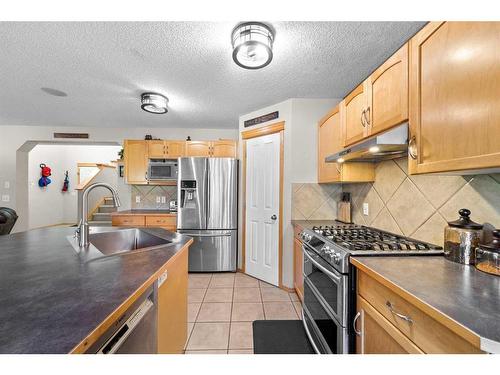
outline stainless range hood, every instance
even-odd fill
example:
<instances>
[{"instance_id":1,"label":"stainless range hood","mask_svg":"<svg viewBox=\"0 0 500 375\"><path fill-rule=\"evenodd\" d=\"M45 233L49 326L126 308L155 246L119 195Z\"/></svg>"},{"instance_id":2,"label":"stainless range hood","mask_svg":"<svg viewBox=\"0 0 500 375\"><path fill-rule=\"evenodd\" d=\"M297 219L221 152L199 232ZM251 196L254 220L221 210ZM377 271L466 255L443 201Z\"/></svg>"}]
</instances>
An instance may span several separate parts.
<instances>
[{"instance_id":1,"label":"stainless range hood","mask_svg":"<svg viewBox=\"0 0 500 375\"><path fill-rule=\"evenodd\" d=\"M408 145L408 122L404 124L366 140L361 143L357 144L325 158L325 162L375 162L403 157L407 155Z\"/></svg>"}]
</instances>

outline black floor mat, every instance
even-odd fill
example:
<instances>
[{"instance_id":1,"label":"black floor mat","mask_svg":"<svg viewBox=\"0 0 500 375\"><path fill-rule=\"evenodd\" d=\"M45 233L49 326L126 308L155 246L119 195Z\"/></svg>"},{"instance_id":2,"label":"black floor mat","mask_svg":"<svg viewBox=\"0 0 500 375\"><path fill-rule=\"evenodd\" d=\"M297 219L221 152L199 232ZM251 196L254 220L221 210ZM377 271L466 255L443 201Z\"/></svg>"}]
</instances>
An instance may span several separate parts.
<instances>
[{"instance_id":1,"label":"black floor mat","mask_svg":"<svg viewBox=\"0 0 500 375\"><path fill-rule=\"evenodd\" d=\"M305 332L303 324L301 320L257 320L253 322L253 331L254 353L257 354L313 354L315 353Z\"/></svg>"}]
</instances>

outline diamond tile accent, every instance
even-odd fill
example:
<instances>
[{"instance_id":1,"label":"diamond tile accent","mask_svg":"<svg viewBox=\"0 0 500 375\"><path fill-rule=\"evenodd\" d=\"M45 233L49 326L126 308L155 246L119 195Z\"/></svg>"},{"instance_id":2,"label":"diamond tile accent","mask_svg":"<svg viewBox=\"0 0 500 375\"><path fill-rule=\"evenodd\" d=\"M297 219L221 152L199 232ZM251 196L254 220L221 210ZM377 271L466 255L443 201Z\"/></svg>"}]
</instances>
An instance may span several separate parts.
<instances>
[{"instance_id":1,"label":"diamond tile accent","mask_svg":"<svg viewBox=\"0 0 500 375\"><path fill-rule=\"evenodd\" d=\"M406 177L405 173L401 170L395 162L391 160L385 161L378 164L375 171L375 181L373 184L373 186L381 198L384 203L385 203L389 200Z\"/></svg>"},{"instance_id":2,"label":"diamond tile accent","mask_svg":"<svg viewBox=\"0 0 500 375\"><path fill-rule=\"evenodd\" d=\"M177 193L177 186L171 186L149 185L146 186L142 185L132 185L131 190L131 205L132 209L165 209L169 207L169 200L176 199ZM159 196L166 196L166 203L156 203L156 198ZM141 199L141 203L136 203L136 199L135 199L138 194Z\"/></svg>"},{"instance_id":3,"label":"diamond tile accent","mask_svg":"<svg viewBox=\"0 0 500 375\"><path fill-rule=\"evenodd\" d=\"M401 230L392 216L387 208L388 207L384 207L374 221L375 227L380 229L386 231L397 234L403 235Z\"/></svg>"},{"instance_id":4,"label":"diamond tile accent","mask_svg":"<svg viewBox=\"0 0 500 375\"><path fill-rule=\"evenodd\" d=\"M450 198L462 188L468 181L462 176L451 176L429 175L411 175L410 178L429 201L435 208L439 208Z\"/></svg>"},{"instance_id":5,"label":"diamond tile accent","mask_svg":"<svg viewBox=\"0 0 500 375\"><path fill-rule=\"evenodd\" d=\"M325 184L303 183L301 184L292 184L292 219L297 220L329 220L337 216L337 202L340 198L340 193L343 187L339 184Z\"/></svg>"},{"instance_id":6,"label":"diamond tile accent","mask_svg":"<svg viewBox=\"0 0 500 375\"><path fill-rule=\"evenodd\" d=\"M447 225L446 221L437 211L421 226L411 235L413 238L418 239L438 245L443 246L444 242L444 229Z\"/></svg>"},{"instance_id":7,"label":"diamond tile accent","mask_svg":"<svg viewBox=\"0 0 500 375\"><path fill-rule=\"evenodd\" d=\"M425 221L434 213L434 209L424 196L409 179L406 179L399 188L387 204L387 207L405 235L409 236L412 233Z\"/></svg>"}]
</instances>

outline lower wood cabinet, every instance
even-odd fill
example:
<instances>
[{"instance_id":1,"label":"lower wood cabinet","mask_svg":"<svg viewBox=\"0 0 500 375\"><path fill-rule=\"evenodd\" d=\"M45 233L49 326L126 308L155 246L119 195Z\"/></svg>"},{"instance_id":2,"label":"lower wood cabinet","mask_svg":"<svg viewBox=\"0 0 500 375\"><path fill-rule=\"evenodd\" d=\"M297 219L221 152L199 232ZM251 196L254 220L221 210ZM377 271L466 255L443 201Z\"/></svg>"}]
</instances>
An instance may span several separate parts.
<instances>
[{"instance_id":1,"label":"lower wood cabinet","mask_svg":"<svg viewBox=\"0 0 500 375\"><path fill-rule=\"evenodd\" d=\"M177 218L175 214L165 215L134 215L119 215L114 214L116 215L112 215L112 226L124 226L135 227L139 226L154 227L160 227L164 229L172 231L176 231L176 222Z\"/></svg>"},{"instance_id":2,"label":"lower wood cabinet","mask_svg":"<svg viewBox=\"0 0 500 375\"><path fill-rule=\"evenodd\" d=\"M303 301L304 289L303 265L302 242L295 238L294 241L294 288L300 300Z\"/></svg>"},{"instance_id":3,"label":"lower wood cabinet","mask_svg":"<svg viewBox=\"0 0 500 375\"><path fill-rule=\"evenodd\" d=\"M167 271L166 279L158 288L158 354L182 354L187 340L187 302L188 280L188 249L185 249L172 260L167 266Z\"/></svg>"},{"instance_id":4,"label":"lower wood cabinet","mask_svg":"<svg viewBox=\"0 0 500 375\"><path fill-rule=\"evenodd\" d=\"M435 354L456 353L481 353L478 347L471 342L475 338L464 328L457 325L451 326L444 316L432 316L415 305L410 301L373 278L363 271L358 270L357 290L358 288L357 307L358 314L354 323L358 332L356 347L358 353L431 353Z\"/></svg>"},{"instance_id":5,"label":"lower wood cabinet","mask_svg":"<svg viewBox=\"0 0 500 375\"><path fill-rule=\"evenodd\" d=\"M355 322L357 331L356 344L356 352L359 354L419 354L423 352L379 313L367 302L363 298L358 296L357 300L358 312L358 316Z\"/></svg>"}]
</instances>

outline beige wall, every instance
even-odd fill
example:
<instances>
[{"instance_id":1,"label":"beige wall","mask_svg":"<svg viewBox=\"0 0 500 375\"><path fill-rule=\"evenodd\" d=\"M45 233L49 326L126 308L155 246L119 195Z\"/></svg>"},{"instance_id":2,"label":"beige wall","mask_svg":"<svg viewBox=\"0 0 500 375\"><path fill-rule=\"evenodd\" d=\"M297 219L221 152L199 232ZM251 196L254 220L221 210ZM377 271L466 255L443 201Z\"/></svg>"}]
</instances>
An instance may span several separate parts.
<instances>
[{"instance_id":1,"label":"beige wall","mask_svg":"<svg viewBox=\"0 0 500 375\"><path fill-rule=\"evenodd\" d=\"M297 99L289 99L289 100L240 116L239 127L240 132L246 130L243 124L245 120L275 111L279 111L280 118L256 126L251 129L269 125L274 122L285 121L284 140L284 145L283 212L283 286L293 287L293 228L291 224L292 214L292 182L311 182L316 181L317 130L317 123L340 99ZM239 267L241 264L241 237L240 235L239 258ZM240 211L240 234L242 221L241 210ZM244 199L240 194L240 202Z\"/></svg>"},{"instance_id":2,"label":"beige wall","mask_svg":"<svg viewBox=\"0 0 500 375\"><path fill-rule=\"evenodd\" d=\"M500 229L500 174L461 176L429 175L407 175L407 158L378 163L376 169L376 179L374 183L346 184L342 185L342 191L352 193L353 209L353 221L357 224L367 225L440 245L443 245L443 232L447 222L456 219L460 208L469 208L472 212L472 219L480 223L487 222ZM314 184L302 184L293 194L294 219L335 219L334 210L327 207L335 202L336 193L335 184L320 185ZM363 215L362 206L365 201L369 204L369 215Z\"/></svg>"}]
</instances>

